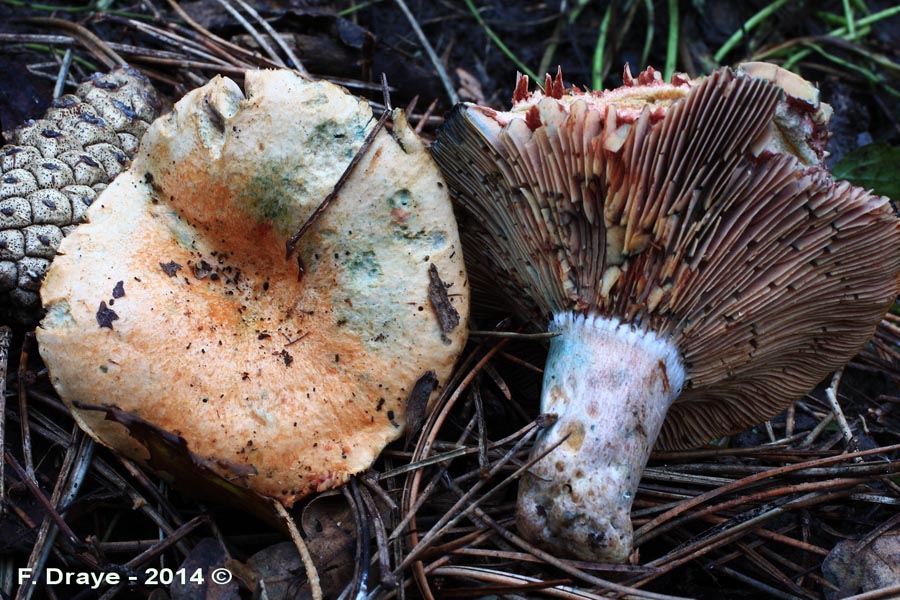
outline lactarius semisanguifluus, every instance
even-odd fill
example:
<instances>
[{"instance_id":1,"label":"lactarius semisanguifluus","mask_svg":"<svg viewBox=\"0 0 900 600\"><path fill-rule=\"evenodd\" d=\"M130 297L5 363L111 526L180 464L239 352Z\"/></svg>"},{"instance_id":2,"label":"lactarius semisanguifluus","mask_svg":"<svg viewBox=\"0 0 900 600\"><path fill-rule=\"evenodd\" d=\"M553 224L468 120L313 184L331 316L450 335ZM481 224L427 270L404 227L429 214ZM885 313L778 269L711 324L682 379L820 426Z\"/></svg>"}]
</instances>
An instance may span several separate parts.
<instances>
[{"instance_id":1,"label":"lactarius semisanguifluus","mask_svg":"<svg viewBox=\"0 0 900 600\"><path fill-rule=\"evenodd\" d=\"M65 239L41 289L47 314L36 335L58 394L71 406L79 424L99 441L140 460L148 453L120 424L85 406L115 406L184 439L189 449L217 471L289 506L308 493L337 485L368 467L384 446L403 432L408 399L418 380L433 378L442 386L466 340L468 289L452 207L440 173L399 110L392 130L379 132L332 203L302 237L296 250L302 262L285 256L286 242L333 188L375 124L367 103L326 82L307 82L289 71L248 71L245 96L230 79L218 77L178 102L173 112L152 124L131 167L109 186L87 212L87 222Z\"/></svg>"},{"instance_id":2,"label":"lactarius semisanguifluus","mask_svg":"<svg viewBox=\"0 0 900 600\"><path fill-rule=\"evenodd\" d=\"M832 179L822 162L830 108L819 101L815 86L775 66L756 63L693 81L677 75L667 84L651 69L633 79L626 69L625 86L599 94L564 88L561 79L548 79L544 92L528 93L525 77L519 81L510 113L469 104L456 107L441 129L432 151L460 208L466 253L471 265L489 269L493 289L500 289L521 318L560 334L552 339L544 373L541 411L559 416L535 444L532 457L547 454L521 479L516 520L523 535L557 551L599 561L625 561L632 551L631 503L652 447L687 448L764 421L810 390L831 371L847 362L863 345L898 292L900 265L900 223L888 199Z\"/></svg>"}]
</instances>

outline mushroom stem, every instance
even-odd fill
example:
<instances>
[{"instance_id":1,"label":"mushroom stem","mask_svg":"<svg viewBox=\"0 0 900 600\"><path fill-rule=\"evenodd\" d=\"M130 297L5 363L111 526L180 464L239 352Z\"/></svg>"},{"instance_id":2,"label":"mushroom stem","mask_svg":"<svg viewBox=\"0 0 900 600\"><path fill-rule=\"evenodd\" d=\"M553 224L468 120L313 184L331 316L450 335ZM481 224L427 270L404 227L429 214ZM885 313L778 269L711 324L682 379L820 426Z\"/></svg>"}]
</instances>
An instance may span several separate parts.
<instances>
[{"instance_id":1,"label":"mushroom stem","mask_svg":"<svg viewBox=\"0 0 900 600\"><path fill-rule=\"evenodd\" d=\"M659 336L607 317L557 314L549 328L561 334L552 339L545 370L542 394L542 413L555 413L559 419L536 442L531 456L549 453L533 465L520 484L517 509L518 529L529 540L565 553L602 562L626 562L632 550L631 506L640 478L669 408L681 390L686 375L676 347Z\"/></svg>"}]
</instances>

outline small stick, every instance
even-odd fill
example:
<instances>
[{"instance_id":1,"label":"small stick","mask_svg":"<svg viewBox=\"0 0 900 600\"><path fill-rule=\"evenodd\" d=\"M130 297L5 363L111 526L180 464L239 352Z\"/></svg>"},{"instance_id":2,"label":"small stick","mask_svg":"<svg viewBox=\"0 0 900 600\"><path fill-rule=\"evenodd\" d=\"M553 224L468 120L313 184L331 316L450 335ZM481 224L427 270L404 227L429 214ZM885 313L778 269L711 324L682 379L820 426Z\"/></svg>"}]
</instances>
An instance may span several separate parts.
<instances>
[{"instance_id":1,"label":"small stick","mask_svg":"<svg viewBox=\"0 0 900 600\"><path fill-rule=\"evenodd\" d=\"M424 128L435 109L437 105L438 100L436 97L429 105L426 110L419 122L415 128L415 133L420 136ZM411 116L411 110L410 113Z\"/></svg>"},{"instance_id":2,"label":"small stick","mask_svg":"<svg viewBox=\"0 0 900 600\"><path fill-rule=\"evenodd\" d=\"M789 600L797 599L796 595L784 593L775 588L760 581L726 566L723 566L716 569L720 572L743 583L748 586L756 589L771 597Z\"/></svg>"},{"instance_id":3,"label":"small stick","mask_svg":"<svg viewBox=\"0 0 900 600\"><path fill-rule=\"evenodd\" d=\"M74 547L79 548L83 545L78 537L71 529L58 512L52 503L38 486L32 478L28 476L25 470L8 450L4 450L4 460L11 466L25 486L35 499L41 504L63 533Z\"/></svg>"},{"instance_id":4,"label":"small stick","mask_svg":"<svg viewBox=\"0 0 900 600\"><path fill-rule=\"evenodd\" d=\"M55 510L64 511L75 498L89 470L94 450L93 441L85 435L76 427L73 432L63 463L58 475L56 484L51 496L50 501ZM46 515L40 526L35 544L27 564L34 577L33 581L38 581L42 575L47 561L53 548L59 530L52 515ZM36 590L36 586L22 586L16 596L17 600L29 600Z\"/></svg>"},{"instance_id":5,"label":"small stick","mask_svg":"<svg viewBox=\"0 0 900 600\"><path fill-rule=\"evenodd\" d=\"M174 0L166 0L170 7L193 29L209 40L213 41L222 46L245 55L250 54L255 54L250 52L245 48L236 45L216 35L205 28L196 21ZM242 62L243 65L249 67L251 63Z\"/></svg>"},{"instance_id":6,"label":"small stick","mask_svg":"<svg viewBox=\"0 0 900 600\"><path fill-rule=\"evenodd\" d=\"M519 448L532 438L537 430L532 430L518 441L500 460L496 461L487 474L464 493L450 509L445 512L411 549L402 563L397 569L398 573L409 566L414 562L418 562L423 551L433 544L436 539L491 496L519 477L521 473L543 458L566 440L568 436L564 437L546 452L532 459L499 484L495 486L476 499L473 498L487 482L492 477L497 474L502 467L509 462L517 452Z\"/></svg>"},{"instance_id":7,"label":"small stick","mask_svg":"<svg viewBox=\"0 0 900 600\"><path fill-rule=\"evenodd\" d=\"M900 449L900 444L896 444L867 450L855 452L849 455L845 454L812 460L776 468L751 475L728 484L701 494L646 523L634 532L635 544L637 546L656 536L651 533L662 524L687 511L711 499L742 488L765 479L814 467L824 466L858 457L865 457L881 453L885 454Z\"/></svg>"},{"instance_id":8,"label":"small stick","mask_svg":"<svg viewBox=\"0 0 900 600\"><path fill-rule=\"evenodd\" d=\"M5 434L6 394L9 352L12 339L12 331L7 325L0 327L0 448L5 448ZM5 469L5 462L0 459L0 515L6 512L6 506Z\"/></svg>"},{"instance_id":9,"label":"small stick","mask_svg":"<svg viewBox=\"0 0 900 600\"><path fill-rule=\"evenodd\" d=\"M356 487L366 511L370 516L374 524L375 533L378 552L378 559L381 577L381 582L388 587L393 588L397 586L400 581L391 573L390 562L390 554L387 537L386 529L373 496L366 487ZM364 484L367 483L364 479Z\"/></svg>"},{"instance_id":10,"label":"small stick","mask_svg":"<svg viewBox=\"0 0 900 600\"><path fill-rule=\"evenodd\" d=\"M68 75L69 69L71 65L73 55L71 47L66 49L59 71L53 92L53 98L57 99L62 95Z\"/></svg>"},{"instance_id":11,"label":"small stick","mask_svg":"<svg viewBox=\"0 0 900 600\"><path fill-rule=\"evenodd\" d=\"M176 545L195 529L204 524L208 523L209 518L206 514L202 514L195 517L170 533L166 539L160 541L127 562L123 566L126 572L136 569L161 555L170 548ZM99 600L111 600L116 597L126 584L117 584L109 589L101 596Z\"/></svg>"},{"instance_id":12,"label":"small stick","mask_svg":"<svg viewBox=\"0 0 900 600\"><path fill-rule=\"evenodd\" d=\"M511 594L517 592L521 594L530 590L539 591L544 595L565 600L599 600L604 597L564 585L569 580L545 581L532 577L478 567L468 566L438 566L431 571L432 575L440 577L458 577L466 581L473 579L493 584L491 590L497 592L502 590ZM525 597L520 595L515 597Z\"/></svg>"},{"instance_id":13,"label":"small stick","mask_svg":"<svg viewBox=\"0 0 900 600\"><path fill-rule=\"evenodd\" d=\"M526 333L503 331L478 330L469 330L469 336L492 337L506 339L513 339L536 340L551 339L560 335L559 332Z\"/></svg>"},{"instance_id":14,"label":"small stick","mask_svg":"<svg viewBox=\"0 0 900 600\"><path fill-rule=\"evenodd\" d=\"M784 438L791 438L794 433L796 407L794 403L787 409L785 431Z\"/></svg>"},{"instance_id":15,"label":"small stick","mask_svg":"<svg viewBox=\"0 0 900 600\"><path fill-rule=\"evenodd\" d=\"M285 67L284 63L275 51L253 26L250 22L245 19L230 3L228 0L216 0L251 36L275 64L279 67Z\"/></svg>"},{"instance_id":16,"label":"small stick","mask_svg":"<svg viewBox=\"0 0 900 600\"><path fill-rule=\"evenodd\" d=\"M245 10L255 19L282 50L293 64L293 68L304 78L308 80L313 78L306 69L301 61L284 41L281 35L277 33L267 21L249 4L243 0L233 0Z\"/></svg>"},{"instance_id":17,"label":"small stick","mask_svg":"<svg viewBox=\"0 0 900 600\"><path fill-rule=\"evenodd\" d=\"M498 534L501 538L555 568L567 574L599 588L624 594L629 598L655 600L687 600L686 598L666 595L628 587L599 578L584 571L577 566L584 563L559 558L534 546L510 531L478 507L474 507L474 513ZM655 569L650 572L655 574ZM611 565L603 565L607 567Z\"/></svg>"},{"instance_id":18,"label":"small stick","mask_svg":"<svg viewBox=\"0 0 900 600\"><path fill-rule=\"evenodd\" d=\"M341 594L339 600L350 597L355 599L368 596L367 583L370 557L369 552L370 537L365 519L365 511L358 496L358 488L355 484L355 479L351 479L350 484L342 486L341 490L349 506L356 528L356 547L354 571L353 578Z\"/></svg>"},{"instance_id":19,"label":"small stick","mask_svg":"<svg viewBox=\"0 0 900 600\"><path fill-rule=\"evenodd\" d=\"M286 258L290 258L295 251L297 245L302 237L327 209L348 180L354 169L373 143L375 138L384 126L390 114L386 110L366 137L362 145L339 178L331 192L327 195L315 210L310 215L300 228L288 241L286 245Z\"/></svg>"},{"instance_id":20,"label":"small stick","mask_svg":"<svg viewBox=\"0 0 900 600\"><path fill-rule=\"evenodd\" d=\"M488 470L488 442L486 436L486 428L484 408L480 388L480 376L471 389L474 402L478 428L478 461L482 477L486 477Z\"/></svg>"},{"instance_id":21,"label":"small stick","mask_svg":"<svg viewBox=\"0 0 900 600\"><path fill-rule=\"evenodd\" d=\"M404 14L431 61L443 85L452 104L459 104L459 98L448 75L435 51L429 42L414 16L406 4L404 0L394 0Z\"/></svg>"},{"instance_id":22,"label":"small stick","mask_svg":"<svg viewBox=\"0 0 900 600\"><path fill-rule=\"evenodd\" d=\"M18 382L18 396L19 404L20 424L22 439L22 445L25 464L25 472L32 481L36 481L33 465L32 447L31 440L30 427L28 415L28 404L26 400L26 391L27 365L29 356L28 349L30 342L34 337L34 332L29 332L24 339L20 355L20 361L17 372Z\"/></svg>"},{"instance_id":23,"label":"small stick","mask_svg":"<svg viewBox=\"0 0 900 600\"><path fill-rule=\"evenodd\" d=\"M391 112L393 109L390 96L390 89L388 83L386 74L382 71L381 82L381 87L383 98L383 103L385 108L385 112Z\"/></svg>"},{"instance_id":24,"label":"small stick","mask_svg":"<svg viewBox=\"0 0 900 600\"><path fill-rule=\"evenodd\" d=\"M846 597L844 600L889 600L892 598L896 598L900 592L900 585L895 585L893 586L885 587L875 590L869 591L864 593Z\"/></svg>"},{"instance_id":25,"label":"small stick","mask_svg":"<svg viewBox=\"0 0 900 600\"><path fill-rule=\"evenodd\" d=\"M806 448L810 447L824 430L834 419L834 412L829 412L826 417L819 422L814 429L809 432L809 433L799 445L798 448Z\"/></svg>"},{"instance_id":26,"label":"small stick","mask_svg":"<svg viewBox=\"0 0 900 600\"><path fill-rule=\"evenodd\" d=\"M853 434L839 403L838 398L838 391L843 373L843 369L838 369L834 374L830 384L825 391L825 393L835 418L839 426L848 448L848 451L852 451L855 443Z\"/></svg>"},{"instance_id":27,"label":"small stick","mask_svg":"<svg viewBox=\"0 0 900 600\"><path fill-rule=\"evenodd\" d=\"M80 24L60 18L42 17L25 17L17 20L27 23L52 27L72 32L81 43L99 60L109 69L128 64L125 60L113 50L102 39Z\"/></svg>"},{"instance_id":28,"label":"small stick","mask_svg":"<svg viewBox=\"0 0 900 600\"><path fill-rule=\"evenodd\" d=\"M285 507L279 501L273 501L273 505L277 513L287 526L292 540L297 548L304 566L310 586L313 600L323 600L323 593L320 584L318 573L314 564L312 558L299 530Z\"/></svg>"}]
</instances>

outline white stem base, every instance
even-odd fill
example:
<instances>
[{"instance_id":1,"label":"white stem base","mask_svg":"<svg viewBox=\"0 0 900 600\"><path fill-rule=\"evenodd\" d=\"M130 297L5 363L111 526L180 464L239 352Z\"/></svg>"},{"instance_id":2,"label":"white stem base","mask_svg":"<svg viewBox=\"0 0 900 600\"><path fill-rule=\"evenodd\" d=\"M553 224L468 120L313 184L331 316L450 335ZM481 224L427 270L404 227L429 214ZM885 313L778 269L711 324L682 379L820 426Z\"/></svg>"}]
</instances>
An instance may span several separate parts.
<instances>
[{"instance_id":1,"label":"white stem base","mask_svg":"<svg viewBox=\"0 0 900 600\"><path fill-rule=\"evenodd\" d=\"M685 375L676 347L653 334L636 330L613 319L562 314L555 317L550 329L561 333L552 340L543 380L542 413L558 415L558 421L544 432L534 446L532 457L553 451L533 465L520 484L517 509L517 525L521 534L532 542L549 549L584 559L602 562L625 562L632 551L631 505L644 468L670 405L681 391Z\"/></svg>"}]
</instances>

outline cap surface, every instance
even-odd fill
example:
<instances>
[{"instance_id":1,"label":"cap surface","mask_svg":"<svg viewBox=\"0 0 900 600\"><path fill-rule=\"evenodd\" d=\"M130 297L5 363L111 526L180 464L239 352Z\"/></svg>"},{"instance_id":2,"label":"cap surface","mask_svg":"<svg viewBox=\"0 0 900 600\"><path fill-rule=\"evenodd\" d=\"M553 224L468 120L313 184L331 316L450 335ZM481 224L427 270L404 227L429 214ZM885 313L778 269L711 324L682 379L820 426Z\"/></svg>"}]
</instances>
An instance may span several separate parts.
<instances>
[{"instance_id":1,"label":"cap surface","mask_svg":"<svg viewBox=\"0 0 900 600\"><path fill-rule=\"evenodd\" d=\"M308 83L288 71L261 71L246 73L246 99L234 83L222 77L189 94L151 127L131 168L114 181L87 212L88 222L65 239L41 291L48 313L36 335L56 389L67 404L112 405L183 437L192 452L212 462L225 478L251 467L246 485L289 505L309 492L335 486L368 467L383 447L403 432L407 399L416 382L431 370L443 384L465 342L468 290L455 223L446 190L434 163L399 112L392 132L381 130L336 198L297 245L298 259L285 257L285 242L329 193L374 124L368 104L325 82ZM147 455L122 425L104 420L104 412L75 410L79 423L98 440L139 459ZM443 281L449 302L435 302L431 270ZM438 310L458 312L459 322L451 328L440 320Z\"/></svg>"},{"instance_id":2,"label":"cap surface","mask_svg":"<svg viewBox=\"0 0 900 600\"><path fill-rule=\"evenodd\" d=\"M447 120L432 149L457 201L470 218L465 224L467 254L474 263L488 266L519 314L544 328L551 316L567 312L615 317L674 342L688 371L684 390L670 410L659 439L660 448L691 447L768 419L816 385L824 376L850 359L871 335L881 316L900 290L900 223L887 199L832 179L822 164L821 144L826 114L811 91L783 73L765 71L757 64L744 71L721 70L702 80L665 83L652 76L626 77L626 87L593 95L548 84L549 94L517 95L513 112L501 113L473 105L462 105ZM806 96L799 101L776 84L782 79Z\"/></svg>"}]
</instances>

